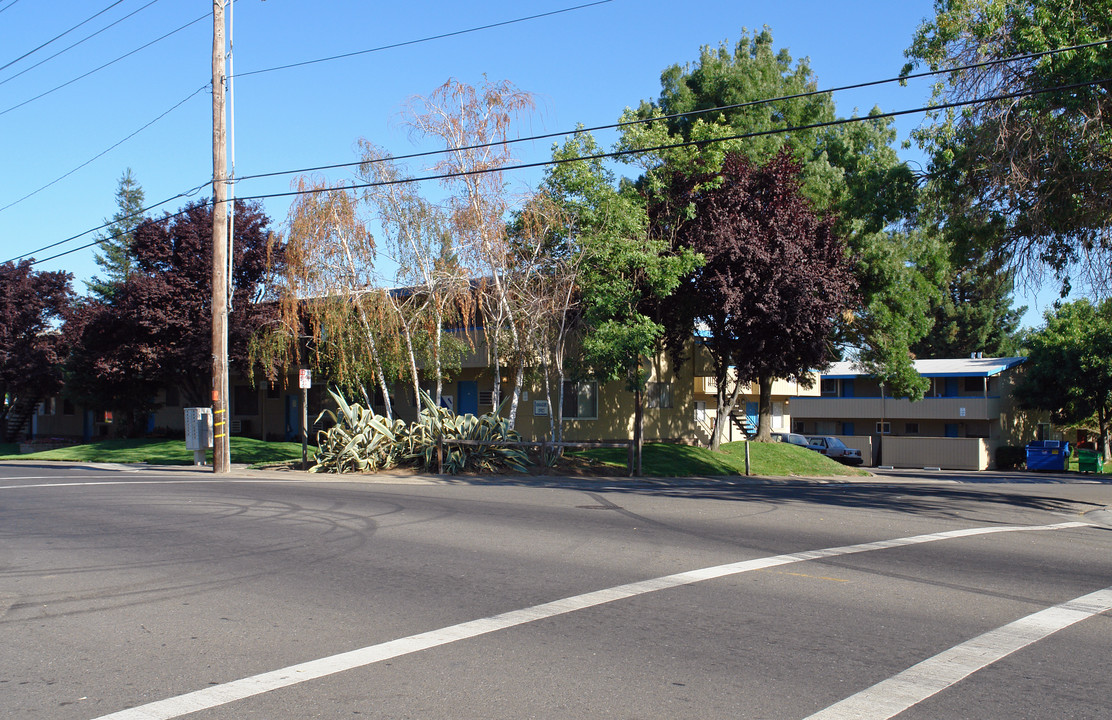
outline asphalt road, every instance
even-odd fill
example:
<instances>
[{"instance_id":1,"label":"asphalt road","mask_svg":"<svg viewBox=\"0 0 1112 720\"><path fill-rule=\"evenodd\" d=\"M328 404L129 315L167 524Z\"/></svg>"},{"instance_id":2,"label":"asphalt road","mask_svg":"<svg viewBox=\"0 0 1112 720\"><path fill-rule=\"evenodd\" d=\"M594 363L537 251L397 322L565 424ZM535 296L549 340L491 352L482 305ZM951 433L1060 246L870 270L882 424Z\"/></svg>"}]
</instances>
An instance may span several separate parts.
<instances>
[{"instance_id":1,"label":"asphalt road","mask_svg":"<svg viewBox=\"0 0 1112 720\"><path fill-rule=\"evenodd\" d=\"M885 475L868 482L546 480L475 483L402 478L374 482L244 473L219 479L199 471L0 464L0 716L14 718L662 718L1109 718L1112 585L1112 484L1080 476Z\"/></svg>"}]
</instances>

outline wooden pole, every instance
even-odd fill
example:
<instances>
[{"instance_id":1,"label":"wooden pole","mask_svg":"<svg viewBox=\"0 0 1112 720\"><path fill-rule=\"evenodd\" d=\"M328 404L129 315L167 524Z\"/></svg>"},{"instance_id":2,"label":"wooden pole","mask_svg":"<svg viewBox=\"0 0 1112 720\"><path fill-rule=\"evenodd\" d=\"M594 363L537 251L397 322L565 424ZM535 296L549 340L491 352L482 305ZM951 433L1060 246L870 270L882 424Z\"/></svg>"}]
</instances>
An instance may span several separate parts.
<instances>
[{"instance_id":1,"label":"wooden pole","mask_svg":"<svg viewBox=\"0 0 1112 720\"><path fill-rule=\"evenodd\" d=\"M213 116L213 212L212 273L212 310L213 386L212 390L214 433L214 474L229 473L230 467L227 346L228 342L227 326L228 318L227 287L227 234L226 179L227 167L224 93L225 63L224 0L213 0L213 39L212 62Z\"/></svg>"}]
</instances>

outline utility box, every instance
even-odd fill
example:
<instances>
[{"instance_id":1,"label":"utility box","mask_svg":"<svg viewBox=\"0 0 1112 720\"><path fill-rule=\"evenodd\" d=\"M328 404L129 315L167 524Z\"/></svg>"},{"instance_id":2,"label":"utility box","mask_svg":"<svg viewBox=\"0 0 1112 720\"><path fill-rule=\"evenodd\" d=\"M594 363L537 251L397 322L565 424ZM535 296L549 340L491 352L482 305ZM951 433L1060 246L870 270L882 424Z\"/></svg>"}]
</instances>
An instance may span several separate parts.
<instances>
[{"instance_id":1,"label":"utility box","mask_svg":"<svg viewBox=\"0 0 1112 720\"><path fill-rule=\"evenodd\" d=\"M205 465L205 451L213 446L213 431L212 408L202 407L193 407L184 409L184 417L186 449L194 451L194 465Z\"/></svg>"}]
</instances>

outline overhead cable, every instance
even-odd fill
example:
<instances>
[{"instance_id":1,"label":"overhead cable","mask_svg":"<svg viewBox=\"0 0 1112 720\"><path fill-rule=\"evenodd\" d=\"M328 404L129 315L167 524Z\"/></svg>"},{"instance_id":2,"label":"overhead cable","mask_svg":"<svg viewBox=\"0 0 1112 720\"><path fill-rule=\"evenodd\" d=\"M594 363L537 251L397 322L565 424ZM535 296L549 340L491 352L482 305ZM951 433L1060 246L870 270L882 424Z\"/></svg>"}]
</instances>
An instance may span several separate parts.
<instances>
[{"instance_id":1,"label":"overhead cable","mask_svg":"<svg viewBox=\"0 0 1112 720\"><path fill-rule=\"evenodd\" d=\"M211 87L211 82L203 85L185 98L144 125L112 145L71 170L35 190L8 204L0 207L0 213L26 200L80 170L137 135L169 114L201 92Z\"/></svg>"},{"instance_id":2,"label":"overhead cable","mask_svg":"<svg viewBox=\"0 0 1112 720\"><path fill-rule=\"evenodd\" d=\"M0 81L0 86L42 65L93 38L120 23L128 19L159 1L160 0L151 0L147 4L120 18L51 55L24 69Z\"/></svg>"},{"instance_id":3,"label":"overhead cable","mask_svg":"<svg viewBox=\"0 0 1112 720\"><path fill-rule=\"evenodd\" d=\"M453 37L565 13L613 2L613 0L597 0L597 1L561 9L514 19L402 42L310 60L245 72L238 73L235 77L244 77L332 61L402 47Z\"/></svg>"},{"instance_id":4,"label":"overhead cable","mask_svg":"<svg viewBox=\"0 0 1112 720\"><path fill-rule=\"evenodd\" d=\"M211 16L211 12L195 19L161 36L102 65L29 99L1 111L0 116L26 105L70 85L137 53Z\"/></svg>"},{"instance_id":5,"label":"overhead cable","mask_svg":"<svg viewBox=\"0 0 1112 720\"><path fill-rule=\"evenodd\" d=\"M1112 38L1089 43L1005 58L979 62L941 70L926 71L836 87L750 101L723 106L582 128L572 131L561 131L480 144L406 154L369 162L380 162L386 160L408 160L448 153L475 150L504 145L536 141L565 136L577 132L592 132L626 127L653 122L672 120L699 115L717 113L778 102L798 99L870 87L1006 63L1034 59L1045 56L1103 45L1112 44ZM277 171L239 176L238 181L359 166L368 161L352 161L292 170Z\"/></svg>"},{"instance_id":6,"label":"overhead cable","mask_svg":"<svg viewBox=\"0 0 1112 720\"><path fill-rule=\"evenodd\" d=\"M104 13L123 2L125 0L115 0L117 1L74 26L70 28L17 58L1 66L0 70L5 69L42 49Z\"/></svg>"},{"instance_id":7,"label":"overhead cable","mask_svg":"<svg viewBox=\"0 0 1112 720\"><path fill-rule=\"evenodd\" d=\"M1057 92L1112 83L1112 77L1097 80L1032 90L1018 91L981 98L943 103L911 109L844 118L799 126L787 127L699 140L684 141L651 147L630 149L564 159L558 159L456 172L349 185L246 196L240 196L237 200L250 201L362 189L471 176L506 171L538 168L598 159L609 159L694 146L705 146L723 142L838 126L935 111L1003 100ZM23 259L36 252L58 246L108 226L106 224L12 259ZM33 262L39 264L101 244L105 238Z\"/></svg>"}]
</instances>

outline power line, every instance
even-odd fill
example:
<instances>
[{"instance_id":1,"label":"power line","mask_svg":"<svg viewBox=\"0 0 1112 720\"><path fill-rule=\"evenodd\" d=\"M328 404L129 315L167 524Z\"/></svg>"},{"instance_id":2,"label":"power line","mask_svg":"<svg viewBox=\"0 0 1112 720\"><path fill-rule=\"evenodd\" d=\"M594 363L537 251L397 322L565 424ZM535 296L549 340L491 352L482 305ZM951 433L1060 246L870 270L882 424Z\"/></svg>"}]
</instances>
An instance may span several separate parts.
<instances>
[{"instance_id":1,"label":"power line","mask_svg":"<svg viewBox=\"0 0 1112 720\"><path fill-rule=\"evenodd\" d=\"M211 16L210 12L175 29L164 35L118 57L104 64L25 101L1 111L0 116L26 105L87 77L143 50Z\"/></svg>"},{"instance_id":2,"label":"power line","mask_svg":"<svg viewBox=\"0 0 1112 720\"><path fill-rule=\"evenodd\" d=\"M5 69L42 49L104 13L123 2L125 0L115 0L117 1L98 12L35 48L25 53L21 56L1 66L0 70Z\"/></svg>"},{"instance_id":3,"label":"power line","mask_svg":"<svg viewBox=\"0 0 1112 720\"><path fill-rule=\"evenodd\" d=\"M120 23L128 19L149 7L160 0L151 0L147 4L118 19L111 23L64 48L42 60L16 73L1 81L0 86L42 65L91 39Z\"/></svg>"},{"instance_id":4,"label":"power line","mask_svg":"<svg viewBox=\"0 0 1112 720\"><path fill-rule=\"evenodd\" d=\"M303 190L248 196L241 196L241 200L258 200L320 193L338 189L351 190L445 179L512 170L530 169L596 159L614 159L626 156L694 146L701 146L723 142L840 126L855 123L929 112L1008 99L1062 91L1112 82L1112 77L1097 80L1037 90L1019 91L988 97L932 105L911 109L844 118L798 126L774 129L699 140L692 140L646 148L637 148L559 160L549 160L468 171L443 173L418 177L347 185L341 188L330 188Z\"/></svg>"},{"instance_id":5,"label":"power line","mask_svg":"<svg viewBox=\"0 0 1112 720\"><path fill-rule=\"evenodd\" d=\"M103 229L109 228L113 223L106 222L98 226L81 232L68 238L49 244L5 261L4 264L28 258L38 252L51 249L70 242ZM178 199L192 196L212 182L211 179L204 183L166 199L145 207L130 215L120 218L119 221L129 220L141 217L149 211ZM107 238L103 238L91 243L51 257L35 261L36 264L50 260L100 244L119 235L114 235ZM179 211L178 213L170 214L166 217L175 217L180 215L185 211Z\"/></svg>"},{"instance_id":6,"label":"power line","mask_svg":"<svg viewBox=\"0 0 1112 720\"><path fill-rule=\"evenodd\" d=\"M778 102L865 88L892 83L1031 59L1108 44L1112 43L1112 38L1089 43L1005 58L979 62L942 70L926 71L836 87L750 101L723 106L583 128L573 131L561 131L480 144L406 154L369 162L415 159L452 152L476 150L503 145L531 142L565 136L577 132L592 132L627 127L641 124L679 119L704 114L717 113ZM363 165L366 161L353 161L292 170L277 171L239 176L238 181L345 168Z\"/></svg>"},{"instance_id":7,"label":"power line","mask_svg":"<svg viewBox=\"0 0 1112 720\"><path fill-rule=\"evenodd\" d=\"M211 87L211 83L206 83L185 98L144 125L117 142L71 170L35 190L12 202L0 208L0 213L26 200L80 170L132 138L183 105L199 93Z\"/></svg>"},{"instance_id":8,"label":"power line","mask_svg":"<svg viewBox=\"0 0 1112 720\"><path fill-rule=\"evenodd\" d=\"M987 97L930 105L912 109L843 118L800 126L780 128L708 139L687 141L652 147L623 150L558 160L550 160L489 168L367 183L352 184L336 188L321 188L238 197L238 200L249 201L323 193L339 190L344 191L446 179L513 170L531 169L597 159L613 159L626 156L694 146L704 146L722 142L768 136L844 125L948 109L1021 97L1032 96L1093 86L1112 82L1112 77L1103 79L1033 90L1018 91ZM23 259L36 252L57 246L109 226L105 224L66 239L12 259L6 262ZM101 239L34 262L33 265L49 261L101 244L107 239ZM175 197L158 204L165 204ZM167 217L176 217L180 212Z\"/></svg>"},{"instance_id":9,"label":"power line","mask_svg":"<svg viewBox=\"0 0 1112 720\"><path fill-rule=\"evenodd\" d=\"M332 61L392 49L448 38L551 16L609 3L614 0L597 0L597 1L557 10L490 24L397 43L310 60L235 74L233 77L244 77Z\"/></svg>"},{"instance_id":10,"label":"power line","mask_svg":"<svg viewBox=\"0 0 1112 720\"><path fill-rule=\"evenodd\" d=\"M8 4L2 7L0 7L0 13L1 13L7 10L19 1L20 0L12 0Z\"/></svg>"}]
</instances>

